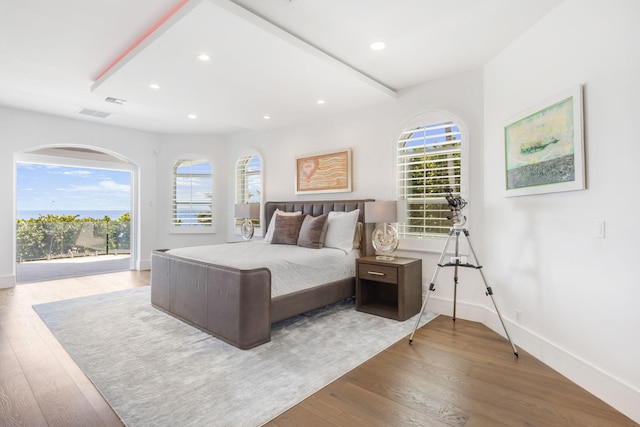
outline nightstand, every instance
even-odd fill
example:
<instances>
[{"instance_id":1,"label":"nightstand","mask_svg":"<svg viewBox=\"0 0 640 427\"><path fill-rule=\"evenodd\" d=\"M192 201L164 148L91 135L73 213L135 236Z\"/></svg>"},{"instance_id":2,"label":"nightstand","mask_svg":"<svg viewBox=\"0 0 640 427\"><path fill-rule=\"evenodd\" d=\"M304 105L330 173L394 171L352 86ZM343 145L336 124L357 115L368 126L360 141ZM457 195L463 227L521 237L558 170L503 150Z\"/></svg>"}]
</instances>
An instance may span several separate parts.
<instances>
[{"instance_id":1,"label":"nightstand","mask_svg":"<svg viewBox=\"0 0 640 427\"><path fill-rule=\"evenodd\" d=\"M378 260L375 256L358 258L356 262L356 310L403 321L411 317L420 311L422 300L422 263L420 259L397 257L393 260Z\"/></svg>"}]
</instances>

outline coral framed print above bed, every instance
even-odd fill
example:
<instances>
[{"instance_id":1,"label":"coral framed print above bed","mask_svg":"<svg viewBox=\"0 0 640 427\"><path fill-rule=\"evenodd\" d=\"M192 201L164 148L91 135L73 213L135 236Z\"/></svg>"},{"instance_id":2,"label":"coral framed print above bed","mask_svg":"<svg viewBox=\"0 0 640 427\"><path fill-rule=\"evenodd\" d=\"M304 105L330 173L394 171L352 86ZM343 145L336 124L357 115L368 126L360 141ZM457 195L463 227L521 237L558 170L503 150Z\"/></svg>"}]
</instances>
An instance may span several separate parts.
<instances>
[{"instance_id":1,"label":"coral framed print above bed","mask_svg":"<svg viewBox=\"0 0 640 427\"><path fill-rule=\"evenodd\" d=\"M577 190L585 189L582 89L582 85L576 85L511 118L504 127L505 161L505 184L506 196L517 196Z\"/></svg>"},{"instance_id":2,"label":"coral framed print above bed","mask_svg":"<svg viewBox=\"0 0 640 427\"><path fill-rule=\"evenodd\" d=\"M351 164L351 149L345 149L340 151L317 153L312 155L308 155L296 157L296 169L295 194L333 193L338 192L352 192Z\"/></svg>"}]
</instances>

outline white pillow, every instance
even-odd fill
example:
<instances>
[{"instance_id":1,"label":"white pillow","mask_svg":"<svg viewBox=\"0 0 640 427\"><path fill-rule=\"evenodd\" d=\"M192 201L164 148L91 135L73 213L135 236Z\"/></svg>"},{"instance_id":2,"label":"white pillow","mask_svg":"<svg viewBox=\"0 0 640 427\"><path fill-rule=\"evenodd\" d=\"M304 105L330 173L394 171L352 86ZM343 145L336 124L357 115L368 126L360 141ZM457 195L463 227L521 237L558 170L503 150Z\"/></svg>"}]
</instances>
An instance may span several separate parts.
<instances>
[{"instance_id":1,"label":"white pillow","mask_svg":"<svg viewBox=\"0 0 640 427\"><path fill-rule=\"evenodd\" d=\"M276 215L291 216L295 216L303 214L301 211L291 212L287 212L276 209L272 216L271 220L270 220L267 232L264 238L265 241L270 242L272 241L275 227L275 221Z\"/></svg>"},{"instance_id":2,"label":"white pillow","mask_svg":"<svg viewBox=\"0 0 640 427\"><path fill-rule=\"evenodd\" d=\"M343 212L333 211L329 212L327 222L328 223L324 243L324 247L329 247L343 250L345 253L349 253L353 248L354 240L359 214L359 209L348 212Z\"/></svg>"}]
</instances>

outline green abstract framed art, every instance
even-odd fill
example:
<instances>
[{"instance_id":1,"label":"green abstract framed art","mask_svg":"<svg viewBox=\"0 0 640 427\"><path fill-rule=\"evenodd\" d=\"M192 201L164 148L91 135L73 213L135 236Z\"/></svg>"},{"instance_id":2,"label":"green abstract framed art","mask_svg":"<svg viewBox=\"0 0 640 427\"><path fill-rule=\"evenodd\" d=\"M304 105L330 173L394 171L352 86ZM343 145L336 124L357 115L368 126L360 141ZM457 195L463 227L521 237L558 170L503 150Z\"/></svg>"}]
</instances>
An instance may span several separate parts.
<instances>
[{"instance_id":1,"label":"green abstract framed art","mask_svg":"<svg viewBox=\"0 0 640 427\"><path fill-rule=\"evenodd\" d=\"M577 190L585 189L584 145L583 132L582 86L578 85L570 89L556 95L510 119L504 128L505 150L505 188L507 196L516 196Z\"/></svg>"}]
</instances>

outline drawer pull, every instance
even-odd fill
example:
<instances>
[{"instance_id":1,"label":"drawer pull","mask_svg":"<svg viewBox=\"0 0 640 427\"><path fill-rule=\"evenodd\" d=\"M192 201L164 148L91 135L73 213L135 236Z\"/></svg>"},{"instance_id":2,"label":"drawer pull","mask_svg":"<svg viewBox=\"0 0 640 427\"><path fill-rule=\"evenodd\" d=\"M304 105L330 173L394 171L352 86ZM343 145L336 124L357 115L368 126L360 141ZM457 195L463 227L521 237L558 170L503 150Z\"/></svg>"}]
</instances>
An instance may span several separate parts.
<instances>
[{"instance_id":1,"label":"drawer pull","mask_svg":"<svg viewBox=\"0 0 640 427\"><path fill-rule=\"evenodd\" d=\"M382 276L386 275L385 274L385 273L373 271L368 271L367 273L371 275Z\"/></svg>"}]
</instances>

